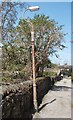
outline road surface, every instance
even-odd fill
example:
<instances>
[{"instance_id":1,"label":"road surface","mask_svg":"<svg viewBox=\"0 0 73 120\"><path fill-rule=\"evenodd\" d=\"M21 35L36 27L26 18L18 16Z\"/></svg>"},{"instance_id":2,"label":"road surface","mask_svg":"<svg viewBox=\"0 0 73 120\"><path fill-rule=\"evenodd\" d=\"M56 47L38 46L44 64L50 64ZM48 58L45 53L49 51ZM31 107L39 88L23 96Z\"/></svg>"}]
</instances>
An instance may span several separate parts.
<instances>
[{"instance_id":1,"label":"road surface","mask_svg":"<svg viewBox=\"0 0 73 120\"><path fill-rule=\"evenodd\" d=\"M52 89L52 90L49 91L44 97L42 101L42 103L39 107L39 113L35 113L33 116L33 118L71 118L71 88L72 90L71 83L71 79L69 78L64 78L63 80L59 81L56 83L55 84Z\"/></svg>"}]
</instances>

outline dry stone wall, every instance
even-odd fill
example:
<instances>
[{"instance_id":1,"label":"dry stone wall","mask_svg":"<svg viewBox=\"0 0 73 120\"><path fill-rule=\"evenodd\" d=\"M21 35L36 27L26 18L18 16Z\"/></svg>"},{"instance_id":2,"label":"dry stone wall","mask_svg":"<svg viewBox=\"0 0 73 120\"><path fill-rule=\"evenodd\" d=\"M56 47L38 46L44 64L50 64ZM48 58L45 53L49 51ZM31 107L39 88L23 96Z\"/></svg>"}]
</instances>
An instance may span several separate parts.
<instances>
[{"instance_id":1,"label":"dry stone wall","mask_svg":"<svg viewBox=\"0 0 73 120\"><path fill-rule=\"evenodd\" d=\"M4 84L2 86L2 98L1 102L2 108L2 117L3 119L10 118L8 119L13 118L11 119L16 118L25 119L25 118L29 120L30 119L32 119L32 114L34 109L33 108L33 90L32 83L33 85L32 81L27 81L22 83L16 84L6 84L8 85ZM51 87L51 79L48 77L44 78L41 78L39 81L37 78L37 96L38 104L39 106L41 102L43 97L48 91Z\"/></svg>"}]
</instances>

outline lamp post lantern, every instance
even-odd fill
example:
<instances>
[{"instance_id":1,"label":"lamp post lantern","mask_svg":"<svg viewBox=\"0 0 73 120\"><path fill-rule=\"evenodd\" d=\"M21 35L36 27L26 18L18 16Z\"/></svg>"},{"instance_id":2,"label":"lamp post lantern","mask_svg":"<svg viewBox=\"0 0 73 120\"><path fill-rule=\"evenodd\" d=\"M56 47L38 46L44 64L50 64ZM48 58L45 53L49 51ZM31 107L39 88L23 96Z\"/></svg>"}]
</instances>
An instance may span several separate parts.
<instances>
[{"instance_id":1,"label":"lamp post lantern","mask_svg":"<svg viewBox=\"0 0 73 120\"><path fill-rule=\"evenodd\" d=\"M39 10L39 6L32 6L27 8L31 11L35 11Z\"/></svg>"},{"instance_id":2,"label":"lamp post lantern","mask_svg":"<svg viewBox=\"0 0 73 120\"><path fill-rule=\"evenodd\" d=\"M33 81L33 102L35 111L37 112L38 110L37 97L36 84L35 71L35 60L34 47L34 27L32 23L33 22L27 21L31 27L31 39L32 53L32 67ZM40 9L39 8L38 6L30 6L32 7L28 7L28 9L27 8L25 12L28 10L29 10L32 12L32 11L36 11Z\"/></svg>"}]
</instances>

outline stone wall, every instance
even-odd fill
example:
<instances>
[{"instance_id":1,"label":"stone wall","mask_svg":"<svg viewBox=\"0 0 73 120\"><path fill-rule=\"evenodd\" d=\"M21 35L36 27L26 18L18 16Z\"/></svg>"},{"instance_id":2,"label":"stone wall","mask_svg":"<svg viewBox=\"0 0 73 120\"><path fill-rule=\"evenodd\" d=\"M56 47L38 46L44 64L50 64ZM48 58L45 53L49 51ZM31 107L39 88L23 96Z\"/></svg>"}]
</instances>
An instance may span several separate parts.
<instances>
[{"instance_id":1,"label":"stone wall","mask_svg":"<svg viewBox=\"0 0 73 120\"><path fill-rule=\"evenodd\" d=\"M9 84L5 85L5 84L1 87L3 87L2 97L3 95L1 103L2 105L2 118L6 118L4 119L8 118L10 119L11 118L21 118L19 119L23 118L21 119L25 118L32 119L32 113L34 112L33 109L33 92L32 81L27 81L22 83L16 84ZM38 104L39 106L41 102L43 97L48 91L51 87L51 79L48 77L45 78L37 79L37 96Z\"/></svg>"},{"instance_id":2,"label":"stone wall","mask_svg":"<svg viewBox=\"0 0 73 120\"><path fill-rule=\"evenodd\" d=\"M44 81L44 79L42 80L37 81L37 91L38 103L38 107L42 101L42 97L43 98L46 93L47 95L48 90L51 89L52 82L50 78L51 77L46 77Z\"/></svg>"}]
</instances>

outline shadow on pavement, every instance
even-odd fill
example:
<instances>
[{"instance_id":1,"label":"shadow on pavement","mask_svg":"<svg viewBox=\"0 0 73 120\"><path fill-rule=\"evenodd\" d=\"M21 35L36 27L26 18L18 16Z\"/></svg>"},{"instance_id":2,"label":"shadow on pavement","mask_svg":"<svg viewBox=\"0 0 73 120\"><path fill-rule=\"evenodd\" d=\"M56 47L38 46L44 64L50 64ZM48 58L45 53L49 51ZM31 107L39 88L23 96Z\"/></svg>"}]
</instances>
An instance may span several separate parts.
<instances>
[{"instance_id":1,"label":"shadow on pavement","mask_svg":"<svg viewBox=\"0 0 73 120\"><path fill-rule=\"evenodd\" d=\"M45 105L41 105L43 106L39 108L38 111L39 112L48 104L50 104L56 100L57 99L53 99L53 100L49 102L44 104Z\"/></svg>"},{"instance_id":2,"label":"shadow on pavement","mask_svg":"<svg viewBox=\"0 0 73 120\"><path fill-rule=\"evenodd\" d=\"M73 87L61 86L57 86L55 84L51 90L54 91L60 91L64 90L65 91L72 90L73 88Z\"/></svg>"}]
</instances>

